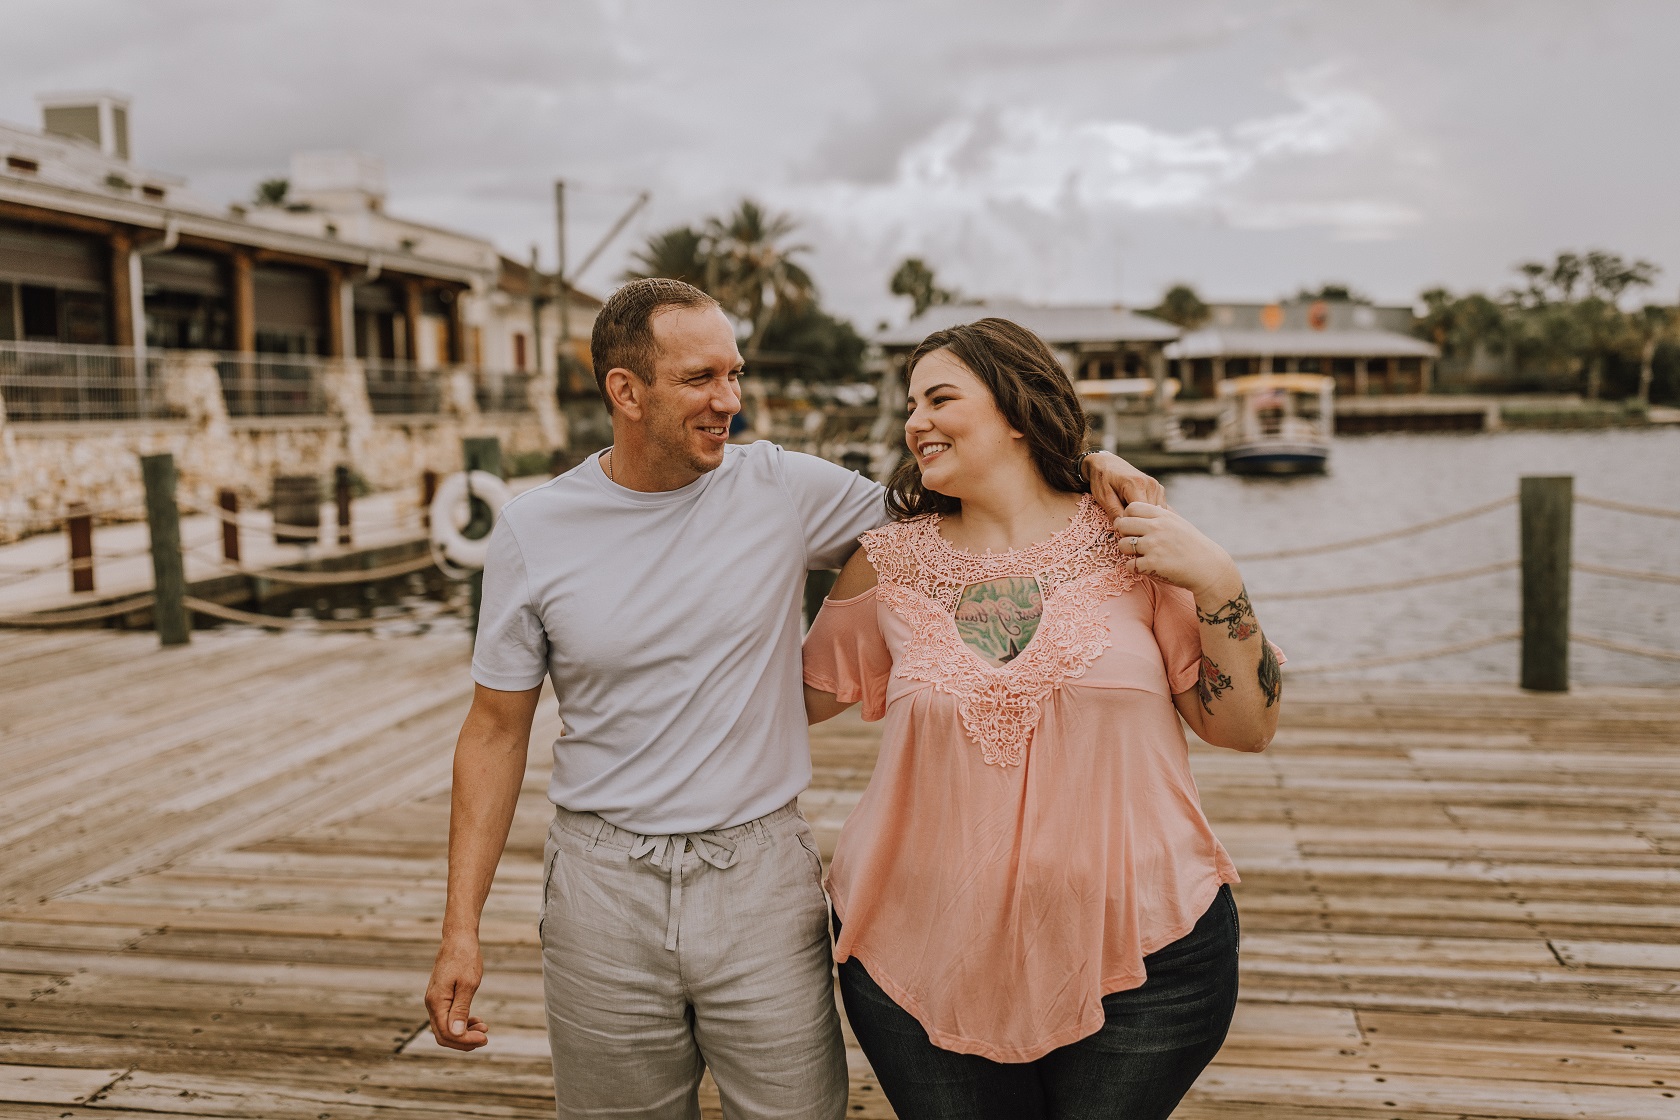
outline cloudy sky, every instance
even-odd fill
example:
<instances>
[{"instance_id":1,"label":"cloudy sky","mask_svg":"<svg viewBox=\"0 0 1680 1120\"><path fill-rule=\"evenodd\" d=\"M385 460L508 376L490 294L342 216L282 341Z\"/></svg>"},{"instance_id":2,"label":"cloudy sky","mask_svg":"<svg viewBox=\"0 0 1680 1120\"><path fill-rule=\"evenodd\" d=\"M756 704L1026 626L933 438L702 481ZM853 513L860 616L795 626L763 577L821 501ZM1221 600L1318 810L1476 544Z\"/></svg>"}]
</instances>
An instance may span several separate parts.
<instances>
[{"instance_id":1,"label":"cloudy sky","mask_svg":"<svg viewBox=\"0 0 1680 1120\"><path fill-rule=\"evenodd\" d=\"M536 241L553 260L552 179L574 182L569 235L575 260L640 188L652 191L652 205L582 284L609 287L634 240L753 197L797 216L827 302L867 326L904 310L884 289L894 263L915 253L962 291L1042 300L1151 303L1168 282L1190 281L1209 299L1269 299L1321 281L1343 281L1379 299L1408 302L1425 286L1498 288L1515 262L1567 248L1606 248L1657 262L1665 301L1680 282L1680 3L1630 0L1107 0L846 0L450 0L222 0L8 0L0 43L0 119L37 124L36 93L98 86L131 94L137 160L188 177L195 191L218 201L240 200L298 149L360 149L386 160L392 212L485 234L518 258Z\"/></svg>"}]
</instances>

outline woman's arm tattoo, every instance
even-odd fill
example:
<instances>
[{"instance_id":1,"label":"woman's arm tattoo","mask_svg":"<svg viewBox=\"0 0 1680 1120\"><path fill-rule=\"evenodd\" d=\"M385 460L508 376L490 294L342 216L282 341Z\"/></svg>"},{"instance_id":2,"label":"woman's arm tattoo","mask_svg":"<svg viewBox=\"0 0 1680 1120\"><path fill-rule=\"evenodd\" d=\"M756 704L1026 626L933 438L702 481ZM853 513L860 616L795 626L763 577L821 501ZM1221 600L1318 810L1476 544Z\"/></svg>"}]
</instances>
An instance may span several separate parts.
<instances>
[{"instance_id":1,"label":"woman's arm tattoo","mask_svg":"<svg viewBox=\"0 0 1680 1120\"><path fill-rule=\"evenodd\" d=\"M1282 678L1281 673L1281 666L1272 645L1262 637L1262 652L1257 671L1259 684L1265 699L1267 709L1279 700L1281 693Z\"/></svg>"},{"instance_id":2,"label":"woman's arm tattoo","mask_svg":"<svg viewBox=\"0 0 1680 1120\"><path fill-rule=\"evenodd\" d=\"M1196 609L1199 622L1210 625L1225 624L1229 638L1236 640L1245 640L1259 633L1259 627L1245 587L1235 599L1230 600L1211 613L1203 612L1199 605Z\"/></svg>"},{"instance_id":3,"label":"woman's arm tattoo","mask_svg":"<svg viewBox=\"0 0 1680 1120\"><path fill-rule=\"evenodd\" d=\"M1222 672L1218 664L1204 653L1201 658L1197 689L1198 699L1206 712L1212 716L1212 702L1220 697L1232 687L1232 679Z\"/></svg>"}]
</instances>

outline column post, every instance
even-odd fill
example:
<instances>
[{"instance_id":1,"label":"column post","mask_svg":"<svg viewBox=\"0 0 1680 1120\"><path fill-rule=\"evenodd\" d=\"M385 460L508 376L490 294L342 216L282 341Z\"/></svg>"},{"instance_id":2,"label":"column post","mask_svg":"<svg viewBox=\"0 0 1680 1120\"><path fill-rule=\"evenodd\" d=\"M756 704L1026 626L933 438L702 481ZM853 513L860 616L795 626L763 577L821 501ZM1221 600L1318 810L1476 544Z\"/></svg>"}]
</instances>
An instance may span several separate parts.
<instances>
[{"instance_id":1,"label":"column post","mask_svg":"<svg viewBox=\"0 0 1680 1120\"><path fill-rule=\"evenodd\" d=\"M153 620L162 646L184 645L190 641L190 623L185 604L185 583L176 492L177 477L172 454L141 456L154 576Z\"/></svg>"},{"instance_id":2,"label":"column post","mask_svg":"<svg viewBox=\"0 0 1680 1120\"><path fill-rule=\"evenodd\" d=\"M353 357L352 327L346 313L346 298L349 288L342 266L333 265L326 269L328 335L328 355L337 359Z\"/></svg>"},{"instance_id":3,"label":"column post","mask_svg":"<svg viewBox=\"0 0 1680 1120\"><path fill-rule=\"evenodd\" d=\"M1520 686L1526 690L1568 692L1568 668L1573 495L1573 476L1527 476L1519 480L1522 626Z\"/></svg>"},{"instance_id":4,"label":"column post","mask_svg":"<svg viewBox=\"0 0 1680 1120\"><path fill-rule=\"evenodd\" d=\"M1354 358L1355 365L1354 374L1354 395L1360 397L1369 396L1369 383L1368 360L1365 356Z\"/></svg>"}]
</instances>

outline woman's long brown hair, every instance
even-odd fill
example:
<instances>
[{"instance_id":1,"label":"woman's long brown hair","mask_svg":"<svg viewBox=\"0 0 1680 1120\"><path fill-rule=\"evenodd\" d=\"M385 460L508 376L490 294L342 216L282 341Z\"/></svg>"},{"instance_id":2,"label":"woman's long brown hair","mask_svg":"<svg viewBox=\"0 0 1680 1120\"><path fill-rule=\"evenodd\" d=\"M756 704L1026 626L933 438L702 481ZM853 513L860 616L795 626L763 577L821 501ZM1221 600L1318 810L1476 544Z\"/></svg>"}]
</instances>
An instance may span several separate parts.
<instances>
[{"instance_id":1,"label":"woman's long brown hair","mask_svg":"<svg viewBox=\"0 0 1680 1120\"><path fill-rule=\"evenodd\" d=\"M905 368L906 385L920 360L938 350L948 350L984 383L1010 428L1023 434L1038 473L1052 489L1077 493L1087 489L1076 460L1085 447L1086 418L1070 379L1046 344L1036 334L1006 319L992 317L932 333L914 350ZM923 487L919 461L908 455L887 482L886 504L891 517L902 520L930 513L954 513L962 508L959 500Z\"/></svg>"}]
</instances>

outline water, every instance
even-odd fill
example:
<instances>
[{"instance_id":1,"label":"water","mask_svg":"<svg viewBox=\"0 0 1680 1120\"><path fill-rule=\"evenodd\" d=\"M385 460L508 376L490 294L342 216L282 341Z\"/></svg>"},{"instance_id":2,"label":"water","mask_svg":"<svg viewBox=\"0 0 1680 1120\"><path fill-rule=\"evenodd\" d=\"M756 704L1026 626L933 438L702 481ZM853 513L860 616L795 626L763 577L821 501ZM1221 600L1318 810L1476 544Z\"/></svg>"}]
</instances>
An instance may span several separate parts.
<instances>
[{"instance_id":1,"label":"water","mask_svg":"<svg viewBox=\"0 0 1680 1120\"><path fill-rule=\"evenodd\" d=\"M1178 475L1167 480L1171 504L1235 555L1341 541L1414 525L1516 493L1520 475L1574 475L1576 494L1680 510L1680 429L1638 431L1341 437L1336 441L1326 476L1279 479ZM1515 570L1411 590L1313 600L1265 601L1264 593L1377 583L1513 560L1518 555L1517 510L1513 505L1471 520L1386 543L1317 556L1245 563L1242 570L1266 633L1301 667L1421 650L1519 629L1519 580ZM1573 582L1571 631L1680 653L1680 586L1576 573ZM1680 575L1680 522L1576 505L1573 554L1577 562ZM1514 683L1518 675L1518 645L1512 642L1426 661L1338 674L1333 678ZM1571 644L1571 680L1580 684L1680 685L1680 665Z\"/></svg>"}]
</instances>

